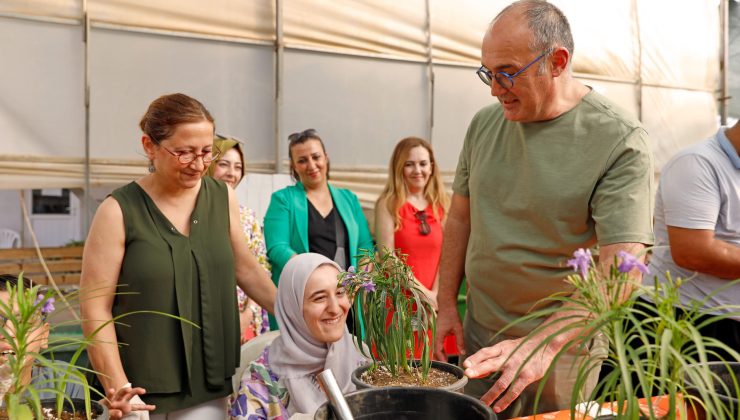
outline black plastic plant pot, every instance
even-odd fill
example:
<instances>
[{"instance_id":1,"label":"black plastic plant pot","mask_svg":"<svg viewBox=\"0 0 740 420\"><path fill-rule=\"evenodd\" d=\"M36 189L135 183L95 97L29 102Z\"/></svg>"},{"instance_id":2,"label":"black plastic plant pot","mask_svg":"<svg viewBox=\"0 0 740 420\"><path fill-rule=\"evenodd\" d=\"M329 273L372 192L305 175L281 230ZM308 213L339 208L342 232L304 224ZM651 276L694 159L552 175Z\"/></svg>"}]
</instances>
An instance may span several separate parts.
<instances>
[{"instance_id":1,"label":"black plastic plant pot","mask_svg":"<svg viewBox=\"0 0 740 420\"><path fill-rule=\"evenodd\" d=\"M92 413L91 413L90 417L95 420L108 420L109 416L107 407L104 406L97 401L91 400L90 403ZM72 398L71 401L67 400L63 400L63 410L71 412L73 411L80 413L86 413L85 408L85 399ZM40 401L42 409L48 408L56 410L56 399L52 398L50 399L43 399Z\"/></svg>"},{"instance_id":2,"label":"black plastic plant pot","mask_svg":"<svg viewBox=\"0 0 740 420\"><path fill-rule=\"evenodd\" d=\"M383 420L387 419L418 420L434 419L439 420L456 420L460 419L473 420L495 420L496 416L491 409L475 398L459 393L437 388L409 387L384 387L363 389L344 395L349 407L355 420ZM336 418L328 403L324 403L317 411L314 416L314 420L327 420Z\"/></svg>"},{"instance_id":3,"label":"black plastic plant pot","mask_svg":"<svg viewBox=\"0 0 740 420\"><path fill-rule=\"evenodd\" d=\"M468 382L468 378L464 375L464 371L459 367L449 363L437 361L432 361L431 367L454 375L459 379L454 383L448 386L437 388L440 389L461 393L463 393L464 387ZM375 388L374 386L362 381L361 377L364 372L372 366L370 363L357 368L353 372L351 378L352 382L356 385L357 389ZM418 366L419 362L415 360L414 365Z\"/></svg>"},{"instance_id":4,"label":"black plastic plant pot","mask_svg":"<svg viewBox=\"0 0 740 420\"><path fill-rule=\"evenodd\" d=\"M735 385L735 381L740 382L740 362L708 362L707 365L712 373L716 376L713 390L711 390L726 407L731 408L736 418L740 418L740 405ZM687 376L686 381L686 386L689 393L697 398L701 398L700 392L696 388ZM686 368L691 369L700 365L691 365ZM728 396L728 389L730 393Z\"/></svg>"}]
</instances>

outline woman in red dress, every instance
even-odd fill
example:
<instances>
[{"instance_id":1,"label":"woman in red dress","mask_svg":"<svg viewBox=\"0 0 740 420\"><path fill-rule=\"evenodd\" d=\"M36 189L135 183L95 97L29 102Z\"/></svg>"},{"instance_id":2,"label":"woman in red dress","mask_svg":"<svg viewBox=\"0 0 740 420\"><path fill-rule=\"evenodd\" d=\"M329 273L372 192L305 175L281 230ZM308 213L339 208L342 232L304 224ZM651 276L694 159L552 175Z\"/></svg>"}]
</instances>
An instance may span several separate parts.
<instances>
[{"instance_id":1,"label":"woman in red dress","mask_svg":"<svg viewBox=\"0 0 740 420\"><path fill-rule=\"evenodd\" d=\"M449 204L449 199L436 164L431 146L427 141L416 137L409 137L400 141L395 148L390 161L388 181L375 206L375 233L379 250L387 249L398 250L399 254L407 254L407 260L421 289L430 299L435 309L438 286L438 273L443 236L443 223L445 219L445 211ZM445 350L448 355L457 355L453 336L451 340L445 340Z\"/></svg>"}]
</instances>

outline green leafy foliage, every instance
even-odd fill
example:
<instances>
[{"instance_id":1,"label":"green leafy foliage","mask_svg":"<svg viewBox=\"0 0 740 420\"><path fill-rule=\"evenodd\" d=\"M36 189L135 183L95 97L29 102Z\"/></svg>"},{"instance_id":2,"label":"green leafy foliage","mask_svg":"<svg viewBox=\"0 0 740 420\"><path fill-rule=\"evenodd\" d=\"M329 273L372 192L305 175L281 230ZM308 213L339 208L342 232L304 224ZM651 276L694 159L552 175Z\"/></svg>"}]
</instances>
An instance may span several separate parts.
<instances>
[{"instance_id":1,"label":"green leafy foliage","mask_svg":"<svg viewBox=\"0 0 740 420\"><path fill-rule=\"evenodd\" d=\"M122 318L136 314L154 314L175 319L199 329L197 324L179 317L155 311L136 311L120 315L101 325L86 337L80 338L69 336L49 338L47 349L33 351L34 347L38 347L39 333L45 326L45 315L53 311L54 295L53 290L45 290L40 286L24 287L22 272L16 286L7 283L8 302L0 301L0 314L7 323L0 331L0 338L11 346L9 354L0 356L0 405L4 407L11 419L26 420L42 418L40 392L56 395L56 412L61 412L65 400L72 404L65 392L68 384L79 384L84 391L85 410L89 419L91 414L91 391L97 400L106 396L89 386L86 374L98 374L92 370L75 364L90 345L101 342L94 339L100 330L111 323L119 323ZM29 365L35 365L50 369L54 373L51 380L23 383L23 372ZM75 349L68 363L60 364L51 358L57 349L67 349L71 347ZM66 295L66 301L74 301L80 298L80 292L74 292ZM85 298L95 298L99 291L93 290L87 293ZM55 327L63 327L79 321L55 323Z\"/></svg>"},{"instance_id":2,"label":"green leafy foliage","mask_svg":"<svg viewBox=\"0 0 740 420\"><path fill-rule=\"evenodd\" d=\"M686 419L686 408L692 410L700 405L710 419L740 418L735 408L723 403L715 390L721 380L706 364L711 359L722 359L722 353L731 359L720 363L740 361L738 351L711 337L702 336L700 329L716 321L740 314L740 305L715 307L707 311L713 295L723 289L738 284L740 280L728 283L703 299L682 305L680 298L680 289L689 279L673 278L666 272L666 281L660 282L656 277L653 285L647 287L636 283L627 275L634 265L623 266L625 260L634 257L628 254L620 256L622 263L616 258L607 276L595 265L587 252L587 264L574 264L577 258L568 262L579 272L566 279L574 293L553 295L538 303L539 309L510 324L507 329L522 322L547 319L567 305L574 315L567 317L568 325L563 328L563 317L556 321L560 329L546 338L529 356L531 357L565 331L577 331L578 335L567 343L557 354L552 366L568 351L589 355L589 346L602 334L608 341L608 356L592 354L575 366L576 382L571 399L572 418L576 418L574 406L581 401L592 401L600 406L612 401L619 418L634 419L645 417L661 419L650 398L641 407L640 396L666 396L669 400L668 418L674 418L677 411ZM590 394L584 394L588 378L598 371L602 363L611 367L610 372L602 378ZM725 395L738 395L740 379L731 374L731 380L723 389ZM544 320L528 337L536 335L554 324ZM551 368L539 385L537 402ZM725 309L730 313L706 317L706 313L721 313Z\"/></svg>"},{"instance_id":3,"label":"green leafy foliage","mask_svg":"<svg viewBox=\"0 0 740 420\"><path fill-rule=\"evenodd\" d=\"M413 355L415 350L420 351L421 357L418 363L421 369L422 377L426 380L431 364L432 344L428 338L430 333L434 338L436 322L435 312L427 297L418 287L411 269L406 263L406 255L384 249L378 256L372 251L360 250L358 268L351 267L339 275L339 281L354 301L354 316L355 334L367 345L361 349L365 356L372 359L376 367L380 365L385 366L394 377L403 372L410 372L415 364Z\"/></svg>"},{"instance_id":4,"label":"green leafy foliage","mask_svg":"<svg viewBox=\"0 0 740 420\"><path fill-rule=\"evenodd\" d=\"M0 378L0 400L2 400L10 418L25 419L41 418L40 391L51 393L57 396L57 406L60 407L66 397L64 393L67 383L76 383L82 385L85 392L85 398L88 406L90 397L84 370L73 365L84 349L80 349L73 355L72 364L60 366L46 357L47 353L36 350L45 328L45 315L53 309L53 291L42 291L39 285L27 289L24 285L21 273L17 286L9 285L6 290L9 297L7 302L0 301L0 315L7 320L6 324L0 331L0 335L3 341L9 344L10 352L3 356ZM55 380L35 384L23 383L23 374L33 363L55 371ZM49 343L52 348L61 343ZM63 345L69 345L68 341Z\"/></svg>"}]
</instances>

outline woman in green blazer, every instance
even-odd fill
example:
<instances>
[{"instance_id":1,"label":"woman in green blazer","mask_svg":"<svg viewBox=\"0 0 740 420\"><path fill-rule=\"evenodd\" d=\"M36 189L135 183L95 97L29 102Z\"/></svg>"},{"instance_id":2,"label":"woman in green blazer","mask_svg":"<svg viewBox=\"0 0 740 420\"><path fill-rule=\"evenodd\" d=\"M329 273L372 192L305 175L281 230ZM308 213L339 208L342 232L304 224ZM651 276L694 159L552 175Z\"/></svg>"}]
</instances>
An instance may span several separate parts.
<instances>
[{"instance_id":1,"label":"woman in green blazer","mask_svg":"<svg viewBox=\"0 0 740 420\"><path fill-rule=\"evenodd\" d=\"M295 255L308 252L319 253L336 262L344 269L356 265L356 257L361 249L374 249L373 241L367 223L356 195L350 191L329 185L329 160L323 143L315 130L310 129L289 135L289 154L292 176L297 183L273 193L264 221L264 227L267 250L267 255L273 267L272 274L273 283L277 284L284 266ZM277 327L274 323L274 318L270 316L271 326Z\"/></svg>"}]
</instances>

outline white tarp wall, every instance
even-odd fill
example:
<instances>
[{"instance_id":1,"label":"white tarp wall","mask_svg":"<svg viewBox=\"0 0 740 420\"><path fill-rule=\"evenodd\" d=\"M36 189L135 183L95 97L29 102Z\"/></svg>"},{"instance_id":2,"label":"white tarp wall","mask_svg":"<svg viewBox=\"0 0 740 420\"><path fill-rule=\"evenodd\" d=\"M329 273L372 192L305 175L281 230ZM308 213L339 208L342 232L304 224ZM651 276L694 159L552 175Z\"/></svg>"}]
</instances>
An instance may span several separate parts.
<instances>
[{"instance_id":1,"label":"white tarp wall","mask_svg":"<svg viewBox=\"0 0 740 420\"><path fill-rule=\"evenodd\" d=\"M162 94L180 91L200 99L215 115L218 131L246 140L249 172L283 173L288 133L315 127L324 138L332 163L332 180L359 193L365 205L369 205L383 180L393 145L404 136L415 135L432 139L442 170L453 173L467 124L477 109L495 100L473 72L479 66L480 42L489 21L509 2L497 0L162 0L88 0L86 13L91 27L86 45L83 0L0 0L0 188L85 187L86 124L89 120L89 169L91 187L114 187L144 174L146 162L141 151L138 121L150 101ZM575 37L574 71L578 77L641 118L651 135L658 170L675 151L710 134L716 128L720 38L719 1L673 0L553 0L568 15ZM282 30L282 68L276 71L276 39ZM275 106L277 78L281 87L280 102ZM280 28L276 28L276 15L282 10ZM85 103L86 84L89 88L89 109Z\"/></svg>"}]
</instances>

